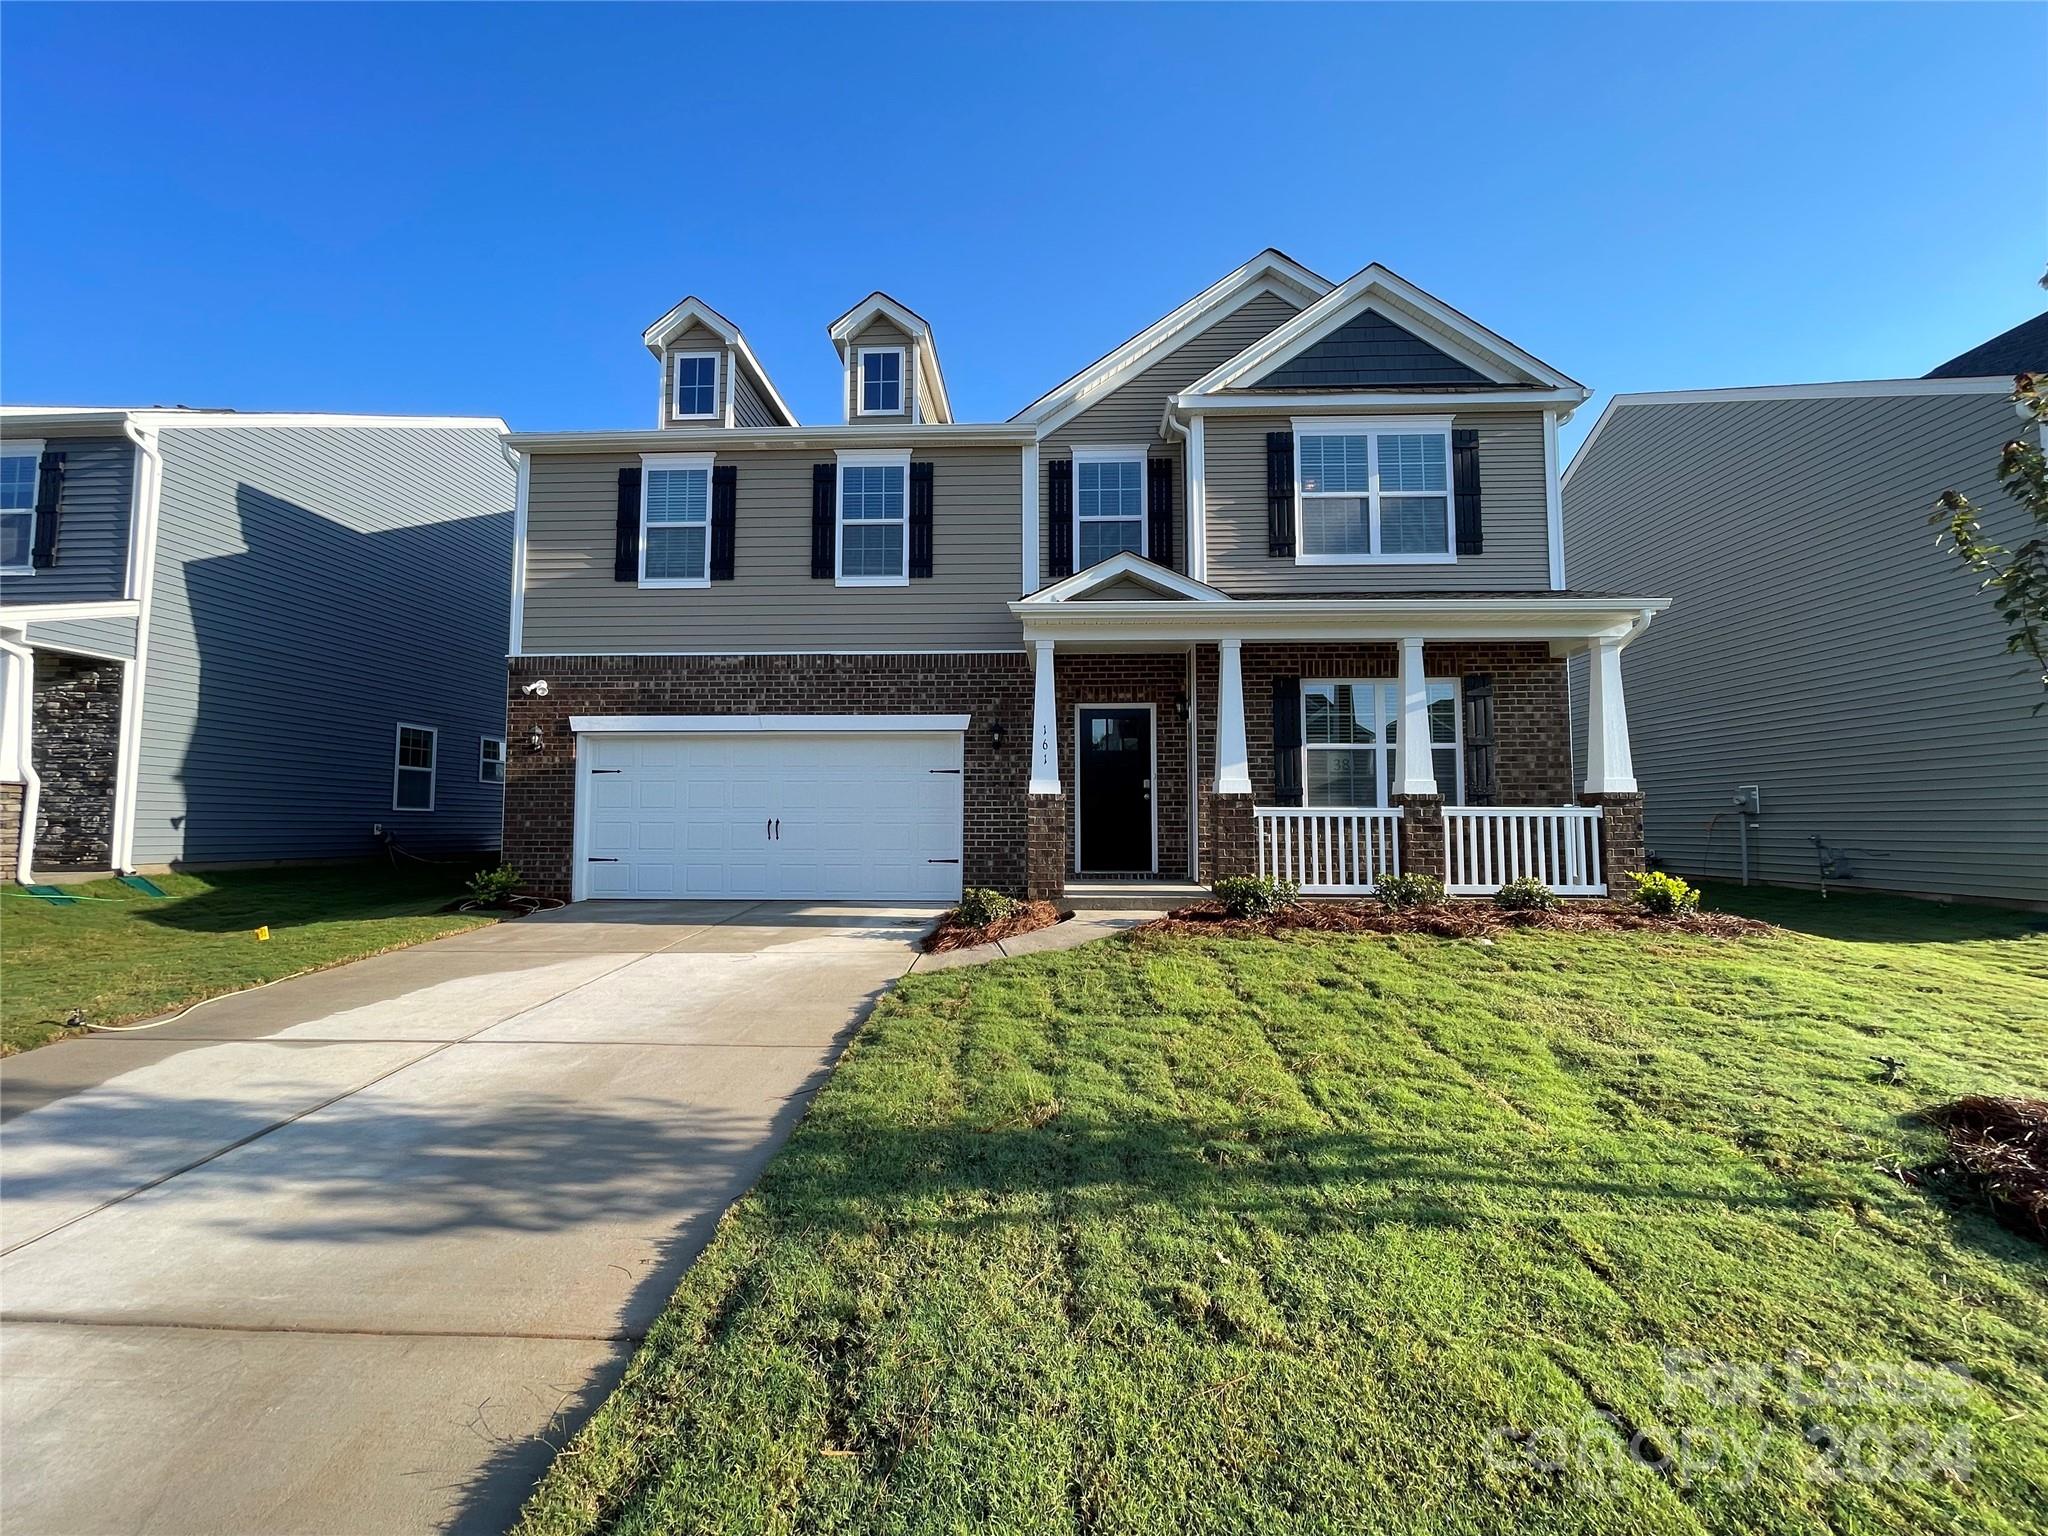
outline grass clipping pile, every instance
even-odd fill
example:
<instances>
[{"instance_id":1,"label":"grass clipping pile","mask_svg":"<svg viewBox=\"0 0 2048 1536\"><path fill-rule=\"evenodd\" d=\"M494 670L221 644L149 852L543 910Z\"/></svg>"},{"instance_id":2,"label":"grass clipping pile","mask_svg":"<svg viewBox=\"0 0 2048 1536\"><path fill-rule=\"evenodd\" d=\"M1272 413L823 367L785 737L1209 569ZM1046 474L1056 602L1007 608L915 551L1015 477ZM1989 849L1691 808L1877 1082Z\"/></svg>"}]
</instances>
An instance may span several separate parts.
<instances>
[{"instance_id":1,"label":"grass clipping pile","mask_svg":"<svg viewBox=\"0 0 2048 1536\"><path fill-rule=\"evenodd\" d=\"M977 927L961 925L957 910L948 912L924 942L925 952L934 953L979 946L1051 926L1063 920L1066 915L1053 903L1046 901L1019 902L1014 911L992 923Z\"/></svg>"},{"instance_id":2,"label":"grass clipping pile","mask_svg":"<svg viewBox=\"0 0 2048 1536\"><path fill-rule=\"evenodd\" d=\"M2008 1226L2048 1241L2048 1101L2016 1097L1965 1096L1930 1112L1928 1118L1947 1133L1952 1162L1985 1196Z\"/></svg>"},{"instance_id":3,"label":"grass clipping pile","mask_svg":"<svg viewBox=\"0 0 2048 1536\"><path fill-rule=\"evenodd\" d=\"M1354 934L1420 933L1449 938L1478 938L1514 928L1568 931L1650 930L1732 938L1771 932L1771 924L1728 914L1695 912L1660 917L1633 906L1609 902L1572 902L1554 910L1504 910L1489 900L1451 900L1433 906L1394 911L1377 904L1307 900L1296 902L1269 918L1231 919L1215 901L1181 907L1144 926L1140 932L1187 936L1266 937L1289 929Z\"/></svg>"}]
</instances>

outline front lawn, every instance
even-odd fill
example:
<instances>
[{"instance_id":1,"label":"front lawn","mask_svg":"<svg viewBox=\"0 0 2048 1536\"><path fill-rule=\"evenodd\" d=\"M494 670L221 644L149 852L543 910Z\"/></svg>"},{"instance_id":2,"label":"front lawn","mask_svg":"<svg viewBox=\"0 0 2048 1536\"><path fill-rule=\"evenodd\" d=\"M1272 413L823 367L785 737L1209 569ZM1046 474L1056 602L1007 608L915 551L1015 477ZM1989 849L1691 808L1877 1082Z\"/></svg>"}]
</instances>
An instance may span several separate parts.
<instances>
[{"instance_id":1,"label":"front lawn","mask_svg":"<svg viewBox=\"0 0 2048 1536\"><path fill-rule=\"evenodd\" d=\"M757 1189L730 1212L610 1399L558 1459L528 1505L524 1532L1726 1532L2039 1532L2048 1493L2048 1261L1957 1193L1902 1181L1941 1152L1916 1110L1964 1092L2041 1092L2048 1079L2048 943L2034 919L1873 899L1767 894L1749 910L1810 929L1751 939L1519 932L1486 943L1425 937L1137 938L907 979L878 1009Z\"/></svg>"},{"instance_id":2,"label":"front lawn","mask_svg":"<svg viewBox=\"0 0 2048 1536\"><path fill-rule=\"evenodd\" d=\"M409 945L488 922L489 918L438 911L461 894L461 871L449 866L394 869L380 863L152 876L169 899L154 899L113 879L59 888L77 902L56 907L8 884L0 898L0 1054L13 1054L67 1034L63 1021L79 1006L94 1023L109 1024L147 1017L205 997ZM253 930L267 924L269 940L256 939Z\"/></svg>"}]
</instances>

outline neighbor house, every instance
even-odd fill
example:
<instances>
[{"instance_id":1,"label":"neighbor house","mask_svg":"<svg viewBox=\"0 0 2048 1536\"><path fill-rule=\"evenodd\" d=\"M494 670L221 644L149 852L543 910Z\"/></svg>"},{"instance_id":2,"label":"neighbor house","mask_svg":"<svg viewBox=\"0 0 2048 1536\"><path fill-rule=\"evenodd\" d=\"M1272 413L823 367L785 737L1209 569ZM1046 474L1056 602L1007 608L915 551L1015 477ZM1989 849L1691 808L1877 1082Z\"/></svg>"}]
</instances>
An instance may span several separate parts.
<instances>
[{"instance_id":1,"label":"neighbor house","mask_svg":"<svg viewBox=\"0 0 2048 1536\"><path fill-rule=\"evenodd\" d=\"M2048 314L1919 378L1618 395L1605 408L1565 475L1564 512L1574 582L1671 592L1677 604L1627 655L1636 772L1648 797L1648 851L1676 872L1806 886L1843 885L1936 896L2048 904L2048 718L2038 671L2004 649L2006 632L1979 580L1937 544L1929 519L1940 491L1957 488L1976 502L1991 537L2009 546L2028 536L2027 519L1996 482L2002 445L2023 431L2010 397L2016 372L2048 368Z\"/></svg>"},{"instance_id":2,"label":"neighbor house","mask_svg":"<svg viewBox=\"0 0 2048 1536\"><path fill-rule=\"evenodd\" d=\"M1005 422L956 421L933 326L906 302L874 292L825 327L840 369L839 421L798 425L734 321L690 297L643 333L662 380L657 430L519 434L518 554L511 649L506 854L536 889L568 897L788 897L952 900L965 884L1068 899L1169 899L1218 874L1268 872L1325 892L1364 891L1392 869L1433 873L1472 893L1526 873L1568 892L1595 893L1641 858L1618 656L1664 600L1566 589L1555 432L1588 390L1503 337L1377 264L1338 284L1269 249L1073 374ZM1573 782L1564 665L1577 652L1593 656L1600 756Z\"/></svg>"},{"instance_id":3,"label":"neighbor house","mask_svg":"<svg viewBox=\"0 0 2048 1536\"><path fill-rule=\"evenodd\" d=\"M498 420L243 414L229 411L4 409L0 414L0 793L6 872L28 879L53 873L367 856L389 841L421 854L495 846L504 785L503 676L514 475Z\"/></svg>"}]
</instances>

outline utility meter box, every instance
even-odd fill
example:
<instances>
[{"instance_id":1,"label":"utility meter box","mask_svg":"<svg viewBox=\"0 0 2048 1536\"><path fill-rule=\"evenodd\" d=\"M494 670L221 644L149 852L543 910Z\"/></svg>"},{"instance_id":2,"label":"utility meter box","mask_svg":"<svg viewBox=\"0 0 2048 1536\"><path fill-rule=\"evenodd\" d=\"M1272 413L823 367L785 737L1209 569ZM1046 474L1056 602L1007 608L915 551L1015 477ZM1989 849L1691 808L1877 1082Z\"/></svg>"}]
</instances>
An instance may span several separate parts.
<instances>
[{"instance_id":1,"label":"utility meter box","mask_svg":"<svg viewBox=\"0 0 2048 1536\"><path fill-rule=\"evenodd\" d=\"M1741 814L1751 817L1760 816L1760 787L1756 785L1745 785L1736 787L1732 802Z\"/></svg>"}]
</instances>

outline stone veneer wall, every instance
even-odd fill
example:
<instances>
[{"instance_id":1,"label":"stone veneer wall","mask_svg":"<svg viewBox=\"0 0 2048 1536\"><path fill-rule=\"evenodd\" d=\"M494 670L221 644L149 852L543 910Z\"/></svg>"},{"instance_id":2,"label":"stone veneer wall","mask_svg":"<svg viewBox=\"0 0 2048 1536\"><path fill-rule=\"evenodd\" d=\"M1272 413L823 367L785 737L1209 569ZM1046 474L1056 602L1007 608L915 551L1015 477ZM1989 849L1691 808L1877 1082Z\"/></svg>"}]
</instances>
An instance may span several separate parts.
<instances>
[{"instance_id":1,"label":"stone veneer wall","mask_svg":"<svg viewBox=\"0 0 2048 1536\"><path fill-rule=\"evenodd\" d=\"M0 881L11 881L18 878L17 862L22 810L25 792L25 784L11 782L0 782Z\"/></svg>"},{"instance_id":2,"label":"stone veneer wall","mask_svg":"<svg viewBox=\"0 0 2048 1536\"><path fill-rule=\"evenodd\" d=\"M96 870L110 868L123 669L121 663L38 651L35 662L32 737L33 762L41 783L35 854L36 866L52 870Z\"/></svg>"},{"instance_id":3,"label":"stone veneer wall","mask_svg":"<svg viewBox=\"0 0 2048 1536\"><path fill-rule=\"evenodd\" d=\"M504 819L504 858L523 873L522 889L567 899L570 890L574 808L574 715L970 713L964 753L964 882L1022 896L1025 892L1032 683L1028 658L1015 654L520 657L508 669L508 756ZM540 677L550 684L545 699L522 694L521 686ZM1000 719L1006 732L1001 750L992 746L991 725ZM530 733L539 729L542 750L531 750Z\"/></svg>"}]
</instances>

